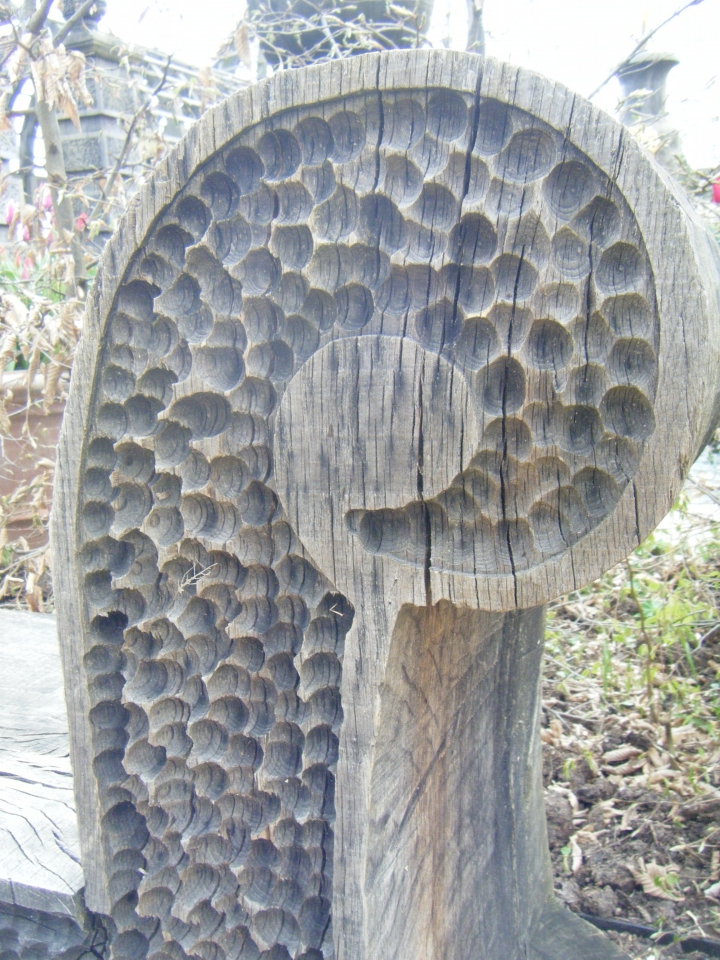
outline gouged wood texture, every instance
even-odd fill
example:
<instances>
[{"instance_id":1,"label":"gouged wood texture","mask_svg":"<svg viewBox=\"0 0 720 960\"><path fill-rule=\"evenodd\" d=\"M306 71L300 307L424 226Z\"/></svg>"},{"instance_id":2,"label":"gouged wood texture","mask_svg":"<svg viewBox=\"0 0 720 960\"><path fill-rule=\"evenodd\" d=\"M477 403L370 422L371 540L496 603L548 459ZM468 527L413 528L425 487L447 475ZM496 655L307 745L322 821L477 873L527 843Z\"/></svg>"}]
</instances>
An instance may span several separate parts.
<instances>
[{"instance_id":1,"label":"gouged wood texture","mask_svg":"<svg viewBox=\"0 0 720 960\"><path fill-rule=\"evenodd\" d=\"M394 956L397 943L375 941L366 888L374 746L397 616L406 604L429 607L441 601L497 612L534 606L598 575L631 550L668 509L713 418L719 361L717 253L623 129L557 84L493 61L447 52L414 51L363 57L277 76L230 99L200 122L144 188L106 251L90 303L59 455L54 514L55 565L80 827L89 907L112 918L115 958L296 958ZM480 945L465 940L447 948L458 959Z\"/></svg>"}]
</instances>

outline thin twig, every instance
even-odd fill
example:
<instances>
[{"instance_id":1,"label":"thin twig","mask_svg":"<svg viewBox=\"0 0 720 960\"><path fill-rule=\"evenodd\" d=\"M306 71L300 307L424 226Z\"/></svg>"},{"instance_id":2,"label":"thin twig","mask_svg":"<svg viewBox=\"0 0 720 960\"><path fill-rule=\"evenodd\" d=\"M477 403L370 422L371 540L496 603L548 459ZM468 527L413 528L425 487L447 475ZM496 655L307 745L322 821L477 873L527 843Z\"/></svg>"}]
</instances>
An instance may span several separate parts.
<instances>
[{"instance_id":1,"label":"thin twig","mask_svg":"<svg viewBox=\"0 0 720 960\"><path fill-rule=\"evenodd\" d=\"M720 506L720 496L700 481L691 476L688 476L687 481L698 489L703 494Z\"/></svg>"},{"instance_id":2,"label":"thin twig","mask_svg":"<svg viewBox=\"0 0 720 960\"><path fill-rule=\"evenodd\" d=\"M689 8L705 1L703 0L688 0L690 1L677 10L657 26L645 34L626 58L616 65L604 80L589 94L588 99L593 99L612 79L622 67L626 65L649 41L657 32Z\"/></svg>"},{"instance_id":3,"label":"thin twig","mask_svg":"<svg viewBox=\"0 0 720 960\"><path fill-rule=\"evenodd\" d=\"M127 153L129 149L134 130L140 118L150 105L153 99L165 85L172 60L172 56L168 56L166 65L162 77L147 99L135 113L128 129L123 146L99 199L90 213L89 221L94 220L100 212L124 164Z\"/></svg>"},{"instance_id":4,"label":"thin twig","mask_svg":"<svg viewBox=\"0 0 720 960\"><path fill-rule=\"evenodd\" d=\"M654 647L647 632L643 607L638 597L635 587L633 570L629 557L626 561L626 566L629 578L629 585L631 596L637 607L640 620L640 633L645 642L646 648L646 688L649 704L650 714L653 722L657 722L657 718L655 704L655 699L651 668L654 658Z\"/></svg>"},{"instance_id":5,"label":"thin twig","mask_svg":"<svg viewBox=\"0 0 720 960\"><path fill-rule=\"evenodd\" d=\"M64 41L77 23L81 21L92 8L96 4L97 0L85 0L81 7L72 15L54 37L53 46L56 48Z\"/></svg>"},{"instance_id":6,"label":"thin twig","mask_svg":"<svg viewBox=\"0 0 720 960\"><path fill-rule=\"evenodd\" d=\"M323 30L332 47L334 55L338 58L342 58L343 55L329 28L325 14L323 13L321 17L321 21Z\"/></svg>"}]
</instances>

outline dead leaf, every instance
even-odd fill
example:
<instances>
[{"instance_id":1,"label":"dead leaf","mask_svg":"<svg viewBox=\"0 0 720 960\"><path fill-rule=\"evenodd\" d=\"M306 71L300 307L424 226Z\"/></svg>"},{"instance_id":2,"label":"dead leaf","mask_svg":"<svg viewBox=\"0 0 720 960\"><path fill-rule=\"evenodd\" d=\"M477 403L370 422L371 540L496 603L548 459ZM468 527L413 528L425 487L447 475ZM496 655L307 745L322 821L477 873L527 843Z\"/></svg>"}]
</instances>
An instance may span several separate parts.
<instances>
[{"instance_id":1,"label":"dead leaf","mask_svg":"<svg viewBox=\"0 0 720 960\"><path fill-rule=\"evenodd\" d=\"M653 766L658 769L661 769L667 765L669 761L669 756L666 752L660 753L655 747L651 747L646 754L648 759Z\"/></svg>"},{"instance_id":2,"label":"dead leaf","mask_svg":"<svg viewBox=\"0 0 720 960\"><path fill-rule=\"evenodd\" d=\"M3 294L3 320L5 324L15 330L20 330L26 325L29 312L27 307L18 296L10 294ZM5 352L5 346L2 351Z\"/></svg>"},{"instance_id":3,"label":"dead leaf","mask_svg":"<svg viewBox=\"0 0 720 960\"><path fill-rule=\"evenodd\" d=\"M25 46L18 46L11 57L8 66L8 77L13 84L19 79L23 72L28 53Z\"/></svg>"},{"instance_id":4,"label":"dead leaf","mask_svg":"<svg viewBox=\"0 0 720 960\"><path fill-rule=\"evenodd\" d=\"M0 343L0 383L5 368L15 355L16 349L16 338L14 334L7 333Z\"/></svg>"},{"instance_id":5,"label":"dead leaf","mask_svg":"<svg viewBox=\"0 0 720 960\"><path fill-rule=\"evenodd\" d=\"M578 813L580 808L578 799L575 793L571 789L562 786L556 783L553 783L548 786L548 790L558 794L566 798L570 804L575 817Z\"/></svg>"},{"instance_id":6,"label":"dead leaf","mask_svg":"<svg viewBox=\"0 0 720 960\"><path fill-rule=\"evenodd\" d=\"M630 825L637 814L638 804L634 803L626 809L622 816L621 822L619 828L620 832L630 830Z\"/></svg>"},{"instance_id":7,"label":"dead leaf","mask_svg":"<svg viewBox=\"0 0 720 960\"><path fill-rule=\"evenodd\" d=\"M235 50L244 66L249 69L252 69L252 52L250 42L250 33L247 23L242 23L235 32L233 40Z\"/></svg>"},{"instance_id":8,"label":"dead leaf","mask_svg":"<svg viewBox=\"0 0 720 960\"><path fill-rule=\"evenodd\" d=\"M33 383L39 367L42 353L39 341L40 337L38 336L35 341L29 358L26 379L28 394L33 389Z\"/></svg>"},{"instance_id":9,"label":"dead leaf","mask_svg":"<svg viewBox=\"0 0 720 960\"><path fill-rule=\"evenodd\" d=\"M648 784L650 785L663 782L665 780L671 780L679 777L679 773L670 767L665 767L660 769L655 770L648 775Z\"/></svg>"},{"instance_id":10,"label":"dead leaf","mask_svg":"<svg viewBox=\"0 0 720 960\"><path fill-rule=\"evenodd\" d=\"M547 728L543 728L541 732L541 738L544 743L546 743L557 746L561 743L562 735L562 724L557 718L553 718L550 722Z\"/></svg>"},{"instance_id":11,"label":"dead leaf","mask_svg":"<svg viewBox=\"0 0 720 960\"><path fill-rule=\"evenodd\" d=\"M622 763L638 756L643 752L639 749L629 745L624 745L620 747L604 753L603 758L606 763L611 764Z\"/></svg>"},{"instance_id":12,"label":"dead leaf","mask_svg":"<svg viewBox=\"0 0 720 960\"><path fill-rule=\"evenodd\" d=\"M616 766L603 765L601 769L603 773L616 774L622 776L627 776L642 770L645 765L644 760L640 759L635 759Z\"/></svg>"},{"instance_id":13,"label":"dead leaf","mask_svg":"<svg viewBox=\"0 0 720 960\"><path fill-rule=\"evenodd\" d=\"M582 850L578 842L576 833L569 838L569 843L571 854L571 865L572 873L576 875L582 866L583 860L583 855Z\"/></svg>"},{"instance_id":14,"label":"dead leaf","mask_svg":"<svg viewBox=\"0 0 720 960\"><path fill-rule=\"evenodd\" d=\"M642 857L638 862L638 868L631 868L631 872L646 894L655 898L679 902L685 898L681 895L673 893L672 889L678 885L679 879L677 872L670 866L666 867L659 864L654 861L646 866Z\"/></svg>"},{"instance_id":15,"label":"dead leaf","mask_svg":"<svg viewBox=\"0 0 720 960\"><path fill-rule=\"evenodd\" d=\"M74 344L78 338L79 332L78 328L80 320L82 316L82 306L78 300L67 300L60 307L60 329L63 336L70 342Z\"/></svg>"},{"instance_id":16,"label":"dead leaf","mask_svg":"<svg viewBox=\"0 0 720 960\"><path fill-rule=\"evenodd\" d=\"M0 433L9 436L11 428L11 422L5 406L4 400L0 398Z\"/></svg>"},{"instance_id":17,"label":"dead leaf","mask_svg":"<svg viewBox=\"0 0 720 960\"><path fill-rule=\"evenodd\" d=\"M55 48L51 40L47 37L40 43L39 56L30 63L37 99L45 101L51 108L56 107L70 118L76 128L80 130L80 121L75 94L77 93L87 106L92 105L92 99L85 85L85 62L83 54L74 51L68 54L63 44Z\"/></svg>"},{"instance_id":18,"label":"dead leaf","mask_svg":"<svg viewBox=\"0 0 720 960\"><path fill-rule=\"evenodd\" d=\"M47 365L45 373L44 402L44 411L48 413L57 396L59 379L62 372L62 365L54 360Z\"/></svg>"},{"instance_id":19,"label":"dead leaf","mask_svg":"<svg viewBox=\"0 0 720 960\"><path fill-rule=\"evenodd\" d=\"M30 592L26 590L25 597L28 607L34 612L38 613L42 612L43 604L42 593L39 587L35 586Z\"/></svg>"},{"instance_id":20,"label":"dead leaf","mask_svg":"<svg viewBox=\"0 0 720 960\"><path fill-rule=\"evenodd\" d=\"M198 72L198 80L202 86L209 87L213 84L213 76L212 69L208 66L204 66Z\"/></svg>"},{"instance_id":21,"label":"dead leaf","mask_svg":"<svg viewBox=\"0 0 720 960\"><path fill-rule=\"evenodd\" d=\"M80 51L72 50L67 55L67 75L74 91L80 98L87 108L92 106L94 101L92 96L86 85L86 58Z\"/></svg>"},{"instance_id":22,"label":"dead leaf","mask_svg":"<svg viewBox=\"0 0 720 960\"><path fill-rule=\"evenodd\" d=\"M709 899L717 900L720 896L720 882L716 882L704 891L704 896Z\"/></svg>"}]
</instances>

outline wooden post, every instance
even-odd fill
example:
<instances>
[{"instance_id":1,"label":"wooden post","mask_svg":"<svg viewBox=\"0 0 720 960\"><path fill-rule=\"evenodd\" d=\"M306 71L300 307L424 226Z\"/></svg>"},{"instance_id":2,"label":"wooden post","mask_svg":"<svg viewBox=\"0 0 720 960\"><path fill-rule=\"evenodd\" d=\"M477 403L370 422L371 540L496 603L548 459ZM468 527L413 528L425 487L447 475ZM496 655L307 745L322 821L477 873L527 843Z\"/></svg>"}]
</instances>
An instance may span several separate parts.
<instances>
[{"instance_id":1,"label":"wooden post","mask_svg":"<svg viewBox=\"0 0 720 960\"><path fill-rule=\"evenodd\" d=\"M107 917L114 958L225 960L469 960L619 958L612 944L554 902L542 804L538 720L544 603L601 575L642 541L672 505L688 469L716 421L720 361L718 263L716 248L674 189L621 126L556 83L492 60L444 51L397 51L282 73L232 97L203 119L144 187L107 249L90 301L60 448L54 512L54 561L88 908Z\"/></svg>"}]
</instances>

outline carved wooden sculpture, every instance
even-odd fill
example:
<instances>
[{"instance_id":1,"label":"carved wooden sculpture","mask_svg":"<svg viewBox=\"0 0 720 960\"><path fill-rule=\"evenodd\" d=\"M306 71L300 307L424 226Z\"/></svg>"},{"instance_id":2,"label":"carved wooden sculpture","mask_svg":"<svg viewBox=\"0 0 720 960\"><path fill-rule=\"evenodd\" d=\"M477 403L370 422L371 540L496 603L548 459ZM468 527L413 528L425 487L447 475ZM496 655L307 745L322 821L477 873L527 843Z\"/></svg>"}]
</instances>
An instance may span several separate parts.
<instances>
[{"instance_id":1,"label":"carved wooden sculpture","mask_svg":"<svg viewBox=\"0 0 720 960\"><path fill-rule=\"evenodd\" d=\"M720 356L716 254L673 191L622 128L559 85L501 63L464 54L416 51L362 57L277 76L232 98L202 120L144 188L107 250L91 299L62 442L55 498L55 560L88 908L110 918L114 957L162 960L322 960L502 960L619 957L612 944L554 903L542 804L538 723L544 602L593 579L634 549L668 510L714 419Z\"/></svg>"}]
</instances>

